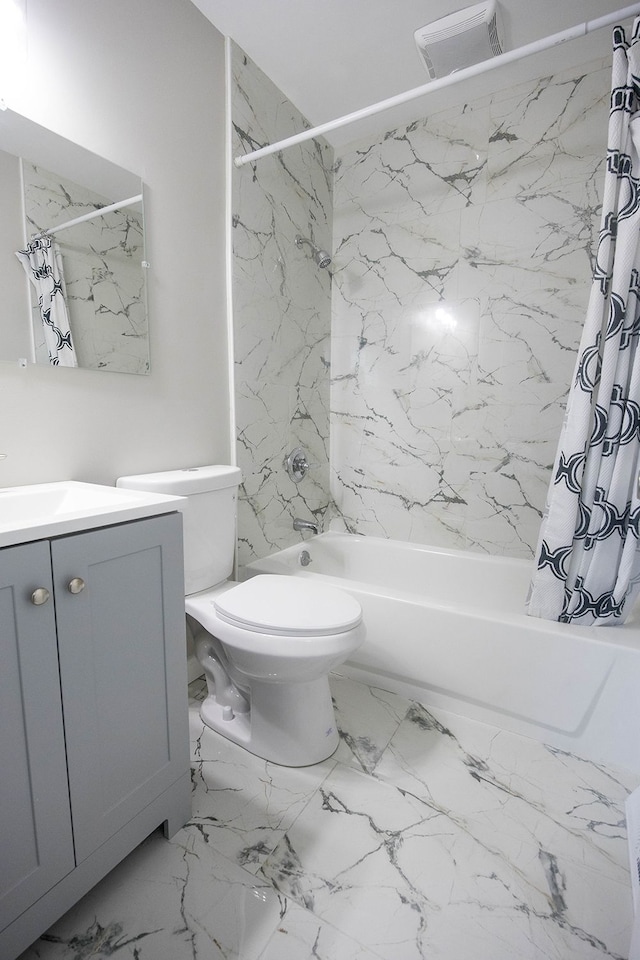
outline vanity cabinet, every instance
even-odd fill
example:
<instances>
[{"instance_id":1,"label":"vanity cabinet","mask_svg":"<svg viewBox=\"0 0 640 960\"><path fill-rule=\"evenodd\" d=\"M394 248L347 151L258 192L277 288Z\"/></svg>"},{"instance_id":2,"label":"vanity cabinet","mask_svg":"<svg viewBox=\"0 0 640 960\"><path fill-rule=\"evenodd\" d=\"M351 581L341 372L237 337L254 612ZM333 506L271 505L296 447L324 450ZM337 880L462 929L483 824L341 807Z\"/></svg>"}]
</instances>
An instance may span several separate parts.
<instances>
[{"instance_id":1,"label":"vanity cabinet","mask_svg":"<svg viewBox=\"0 0 640 960\"><path fill-rule=\"evenodd\" d=\"M49 547L48 543L36 542L0 550L0 771L0 808L2 819L0 846L0 914L4 927L75 867L67 779L64 734L53 604L34 605L28 599L36 586L53 593Z\"/></svg>"},{"instance_id":2,"label":"vanity cabinet","mask_svg":"<svg viewBox=\"0 0 640 960\"><path fill-rule=\"evenodd\" d=\"M2 813L0 844L0 956L5 960L16 956L161 823L171 836L190 816L190 789L184 629L184 593L181 516L176 512L160 516L0 549L0 809Z\"/></svg>"}]
</instances>

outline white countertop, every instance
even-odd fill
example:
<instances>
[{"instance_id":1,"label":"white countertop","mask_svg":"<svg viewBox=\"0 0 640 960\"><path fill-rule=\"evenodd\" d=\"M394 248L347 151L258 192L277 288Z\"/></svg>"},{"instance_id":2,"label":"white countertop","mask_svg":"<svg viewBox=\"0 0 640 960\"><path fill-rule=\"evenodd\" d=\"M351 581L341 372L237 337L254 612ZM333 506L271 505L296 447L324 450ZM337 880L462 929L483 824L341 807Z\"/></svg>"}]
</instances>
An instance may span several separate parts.
<instances>
[{"instance_id":1,"label":"white countertop","mask_svg":"<svg viewBox=\"0 0 640 960\"><path fill-rule=\"evenodd\" d=\"M0 547L13 545L144 518L177 511L184 502L184 498L76 481L61 481L49 483L0 488Z\"/></svg>"}]
</instances>

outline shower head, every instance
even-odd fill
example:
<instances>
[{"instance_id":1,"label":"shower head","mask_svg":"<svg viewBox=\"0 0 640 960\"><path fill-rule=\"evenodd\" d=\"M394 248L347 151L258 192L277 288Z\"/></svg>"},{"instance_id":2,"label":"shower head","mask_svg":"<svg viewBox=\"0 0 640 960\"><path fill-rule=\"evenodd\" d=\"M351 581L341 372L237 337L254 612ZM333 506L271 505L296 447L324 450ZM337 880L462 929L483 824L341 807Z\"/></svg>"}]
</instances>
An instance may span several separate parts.
<instances>
[{"instance_id":1,"label":"shower head","mask_svg":"<svg viewBox=\"0 0 640 960\"><path fill-rule=\"evenodd\" d=\"M319 248L310 240L299 235L297 235L295 241L296 245L301 248L302 244L308 244L312 250L314 260L319 268L324 269L330 265L331 261L330 255L325 251Z\"/></svg>"}]
</instances>

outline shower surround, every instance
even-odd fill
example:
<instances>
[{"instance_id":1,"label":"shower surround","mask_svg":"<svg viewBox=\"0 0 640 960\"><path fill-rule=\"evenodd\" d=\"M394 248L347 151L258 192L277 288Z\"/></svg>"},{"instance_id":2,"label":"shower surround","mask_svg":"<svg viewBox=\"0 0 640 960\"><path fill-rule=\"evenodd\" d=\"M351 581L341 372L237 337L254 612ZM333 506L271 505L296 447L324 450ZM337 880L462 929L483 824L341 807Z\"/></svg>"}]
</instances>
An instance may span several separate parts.
<instances>
[{"instance_id":1,"label":"shower surround","mask_svg":"<svg viewBox=\"0 0 640 960\"><path fill-rule=\"evenodd\" d=\"M593 254L597 237L609 101L610 63L601 60L577 70L535 81L424 119L371 140L350 144L337 160L334 187L334 225L331 442L332 492L346 530L401 540L522 557L533 555L588 298Z\"/></svg>"},{"instance_id":2,"label":"shower surround","mask_svg":"<svg viewBox=\"0 0 640 960\"><path fill-rule=\"evenodd\" d=\"M239 557L241 565L299 541L290 524L295 515L366 535L527 558L534 553L569 386L586 310L600 211L610 85L610 60L600 60L429 116L428 97L419 104L424 116L406 127L350 144L335 158L325 141L313 140L233 172L233 298L238 462L245 478L239 502ZM302 115L237 46L232 44L233 153L243 153L309 126ZM307 448L314 467L298 487L281 467L286 454L300 444ZM298 233L333 253L330 269L319 271L307 249L294 244Z\"/></svg>"},{"instance_id":3,"label":"shower surround","mask_svg":"<svg viewBox=\"0 0 640 960\"><path fill-rule=\"evenodd\" d=\"M296 235L310 238L319 248L331 249L332 223L332 150L324 141L315 140L233 172L233 310L237 455L244 479L238 503L239 562L243 564L299 540L291 525L294 517L322 521L329 505L329 374L331 319L331 269L318 269L306 245L296 246ZM233 143L234 156L295 133L308 125L304 117L235 44L231 44ZM290 479L282 465L286 455L299 445L307 449L312 469L298 486Z\"/></svg>"}]
</instances>

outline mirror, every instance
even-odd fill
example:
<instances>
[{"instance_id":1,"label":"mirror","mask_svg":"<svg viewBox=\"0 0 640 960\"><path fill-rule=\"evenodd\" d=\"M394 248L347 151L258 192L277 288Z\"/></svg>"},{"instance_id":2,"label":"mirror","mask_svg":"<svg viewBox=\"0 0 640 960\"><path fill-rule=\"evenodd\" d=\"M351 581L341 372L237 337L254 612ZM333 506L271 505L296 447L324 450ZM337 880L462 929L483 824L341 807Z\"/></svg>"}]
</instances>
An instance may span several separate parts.
<instances>
[{"instance_id":1,"label":"mirror","mask_svg":"<svg viewBox=\"0 0 640 960\"><path fill-rule=\"evenodd\" d=\"M0 281L3 293L0 360L15 361L25 358L35 363L78 366L95 370L144 374L149 372L149 351L142 195L141 178L7 109L0 112L0 204L4 214L0 221ZM70 337L72 360L58 360L51 348L51 333L45 334L33 259L15 256L17 251L25 250L29 241L43 234L52 240L45 243L54 250Z\"/></svg>"}]
</instances>

